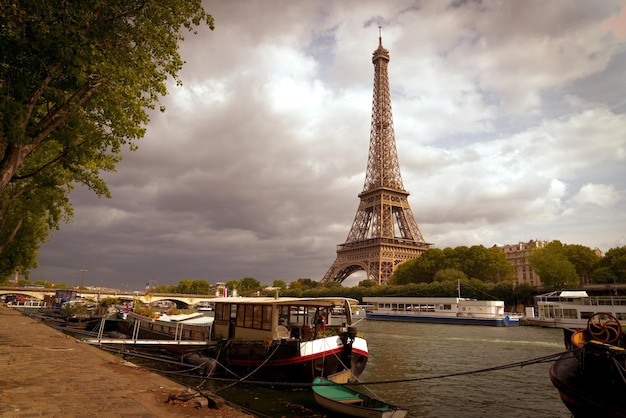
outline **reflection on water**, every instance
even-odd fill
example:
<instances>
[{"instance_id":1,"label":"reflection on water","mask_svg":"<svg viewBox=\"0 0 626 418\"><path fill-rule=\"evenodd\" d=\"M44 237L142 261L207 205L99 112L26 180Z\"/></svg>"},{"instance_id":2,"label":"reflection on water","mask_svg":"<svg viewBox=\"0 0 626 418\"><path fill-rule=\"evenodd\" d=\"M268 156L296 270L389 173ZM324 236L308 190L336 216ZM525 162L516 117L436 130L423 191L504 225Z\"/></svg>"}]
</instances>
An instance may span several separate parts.
<instances>
[{"instance_id":1,"label":"reflection on water","mask_svg":"<svg viewBox=\"0 0 626 418\"><path fill-rule=\"evenodd\" d=\"M361 380L367 382L374 382L415 379L413 381L363 386L385 401L407 407L411 417L571 417L549 379L548 372L551 362L488 372L449 377L440 377L447 374L457 374L529 360L564 351L562 330L526 326L506 328L497 327L372 321L361 321L358 325L359 332L368 342L370 359ZM282 390L238 385L233 388L218 392L219 395L267 416L323 417L327 414L315 405L311 390ZM216 389L215 383L207 383L206 389Z\"/></svg>"}]
</instances>

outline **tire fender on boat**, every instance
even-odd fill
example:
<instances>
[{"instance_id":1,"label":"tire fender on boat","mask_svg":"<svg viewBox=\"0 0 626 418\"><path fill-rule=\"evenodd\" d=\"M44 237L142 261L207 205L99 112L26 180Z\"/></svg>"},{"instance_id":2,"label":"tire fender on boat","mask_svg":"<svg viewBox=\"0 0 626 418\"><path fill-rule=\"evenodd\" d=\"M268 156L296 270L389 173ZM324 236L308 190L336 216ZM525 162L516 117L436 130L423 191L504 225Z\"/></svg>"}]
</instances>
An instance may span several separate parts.
<instances>
[{"instance_id":1,"label":"tire fender on boat","mask_svg":"<svg viewBox=\"0 0 626 418\"><path fill-rule=\"evenodd\" d=\"M351 374L357 377L360 376L363 372L366 366L368 358L365 356L359 354L357 355L353 355L351 361Z\"/></svg>"}]
</instances>

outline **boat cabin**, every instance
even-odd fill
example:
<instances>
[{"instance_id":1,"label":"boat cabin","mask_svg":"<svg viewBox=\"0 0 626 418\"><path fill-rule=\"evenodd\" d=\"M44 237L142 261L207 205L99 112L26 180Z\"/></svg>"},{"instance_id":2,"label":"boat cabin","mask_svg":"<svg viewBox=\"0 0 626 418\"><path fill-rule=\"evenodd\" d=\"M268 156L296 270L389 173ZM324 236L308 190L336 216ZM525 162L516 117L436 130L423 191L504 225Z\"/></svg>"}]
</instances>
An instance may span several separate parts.
<instances>
[{"instance_id":1,"label":"boat cabin","mask_svg":"<svg viewBox=\"0 0 626 418\"><path fill-rule=\"evenodd\" d=\"M351 306L357 304L357 300L342 298L297 298L254 297L250 298L219 298L213 300L215 312L215 317L213 325L213 339L221 339L247 341L263 341L285 339L295 339L310 340L324 332L338 331L342 328L351 324ZM340 318L344 322L332 321L333 310L338 307L344 307L346 314Z\"/></svg>"},{"instance_id":2,"label":"boat cabin","mask_svg":"<svg viewBox=\"0 0 626 418\"><path fill-rule=\"evenodd\" d=\"M453 297L365 297L363 302L367 303L367 311L380 313L387 313L395 315L420 316L434 315L444 317L460 317L493 318L504 315L504 301L492 301Z\"/></svg>"},{"instance_id":3,"label":"boat cabin","mask_svg":"<svg viewBox=\"0 0 626 418\"><path fill-rule=\"evenodd\" d=\"M570 321L577 320L581 322L577 325L585 326L587 320L593 316L596 312L609 312L619 320L626 320L626 297L620 296L589 296L586 291L555 291L535 296L535 302L537 309L537 314L530 315L541 320L555 321Z\"/></svg>"}]
</instances>

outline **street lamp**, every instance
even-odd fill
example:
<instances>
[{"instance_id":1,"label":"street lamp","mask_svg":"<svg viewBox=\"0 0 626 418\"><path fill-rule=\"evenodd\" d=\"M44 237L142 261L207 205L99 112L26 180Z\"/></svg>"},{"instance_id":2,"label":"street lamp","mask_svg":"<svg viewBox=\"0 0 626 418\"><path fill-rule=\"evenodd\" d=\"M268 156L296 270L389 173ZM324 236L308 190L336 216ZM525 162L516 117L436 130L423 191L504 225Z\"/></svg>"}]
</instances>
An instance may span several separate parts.
<instances>
[{"instance_id":1,"label":"street lamp","mask_svg":"<svg viewBox=\"0 0 626 418\"><path fill-rule=\"evenodd\" d=\"M81 289L83 287L84 279L85 274L88 270L84 268L81 268L80 271L82 273L81 277L81 281L80 285Z\"/></svg>"}]
</instances>

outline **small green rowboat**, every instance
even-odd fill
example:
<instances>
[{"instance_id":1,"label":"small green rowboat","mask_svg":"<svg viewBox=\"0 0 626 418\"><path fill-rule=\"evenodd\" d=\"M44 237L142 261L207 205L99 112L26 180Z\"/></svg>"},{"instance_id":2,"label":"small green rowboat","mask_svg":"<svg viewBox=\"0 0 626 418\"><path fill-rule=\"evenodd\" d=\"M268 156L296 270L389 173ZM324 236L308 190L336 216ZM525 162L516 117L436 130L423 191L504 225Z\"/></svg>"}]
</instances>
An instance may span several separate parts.
<instances>
[{"instance_id":1,"label":"small green rowboat","mask_svg":"<svg viewBox=\"0 0 626 418\"><path fill-rule=\"evenodd\" d=\"M402 418L406 416L408 410L382 401L342 385L337 384L321 377L316 377L313 382L312 390L317 404L324 408L337 413L349 416L369 418Z\"/></svg>"}]
</instances>

